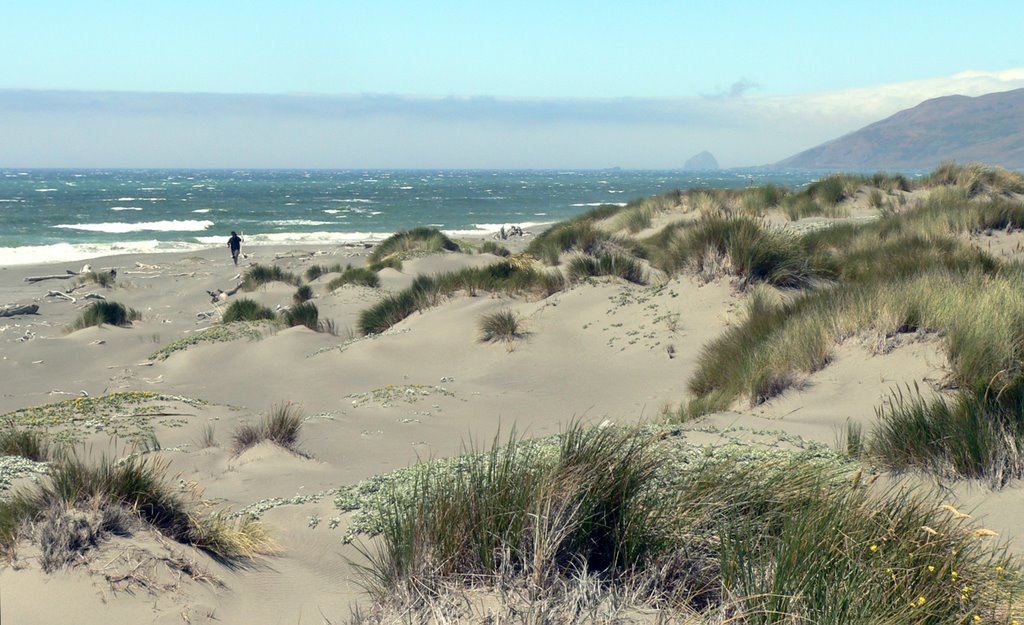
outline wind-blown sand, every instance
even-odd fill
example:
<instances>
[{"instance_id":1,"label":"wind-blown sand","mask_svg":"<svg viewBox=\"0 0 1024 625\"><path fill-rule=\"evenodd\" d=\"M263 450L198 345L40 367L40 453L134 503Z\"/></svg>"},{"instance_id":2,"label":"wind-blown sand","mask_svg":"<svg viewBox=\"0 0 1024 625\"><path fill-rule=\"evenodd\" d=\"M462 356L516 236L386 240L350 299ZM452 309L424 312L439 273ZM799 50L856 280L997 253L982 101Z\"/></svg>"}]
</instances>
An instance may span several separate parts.
<instances>
[{"instance_id":1,"label":"wind-blown sand","mask_svg":"<svg viewBox=\"0 0 1024 625\"><path fill-rule=\"evenodd\" d=\"M197 483L207 498L236 510L270 498L304 497L305 502L274 507L261 516L274 533L279 552L233 569L202 553L151 534L109 540L78 564L52 574L42 574L29 549L0 570L0 617L11 623L318 623L343 621L361 594L351 562L360 560L359 551L341 540L350 518L334 507L333 496L309 497L431 457L450 455L513 429L527 437L556 433L571 421L630 423L657 418L660 409L680 403L702 347L738 316L743 301L726 279L704 285L686 276L653 286L639 286L612 279L593 280L537 302L492 295L460 296L404 321L383 336L349 339L359 314L385 293L406 287L414 276L492 263L494 255L443 253L406 261L402 271L383 270L381 290L350 286L326 293L327 276L312 282L321 317L334 320L340 336L293 327L259 339L194 345L163 360L151 359L157 349L215 323L218 310L205 291L234 287L239 272L252 263L274 264L299 274L311 264L362 264L367 249L357 248L245 248L246 258L235 268L226 249L179 255L116 256L88 261L95 268L118 267L117 285L109 290L92 285L72 292L76 303L46 296L47 291L69 288L71 279L28 283L23 278L80 269L81 263L0 268L0 303L40 304L39 314L0 319L0 413L82 396L133 390L204 400L206 405L170 402L175 418L154 420L154 432L177 480ZM849 419L871 427L876 407L897 387L941 378L945 359L936 341L922 339L877 355L855 341L844 343L830 366L758 408L715 414L693 425L692 441L709 445L733 438L774 445L793 436L835 446ZM284 401L298 403L306 417L299 447L307 457L264 444L233 456L229 441L236 424L253 421ZM1024 499L1016 486L997 492L962 483L946 493L954 506L976 509L984 523L1007 537L1019 532ZM65 333L91 291L141 311L143 317L130 328L101 327ZM478 341L479 317L509 307L525 319L526 338L508 346ZM127 444L103 431L90 434L81 441L91 455L124 453ZM247 295L270 307L289 305L294 287L276 283ZM202 429L212 423L219 446L201 448Z\"/></svg>"}]
</instances>

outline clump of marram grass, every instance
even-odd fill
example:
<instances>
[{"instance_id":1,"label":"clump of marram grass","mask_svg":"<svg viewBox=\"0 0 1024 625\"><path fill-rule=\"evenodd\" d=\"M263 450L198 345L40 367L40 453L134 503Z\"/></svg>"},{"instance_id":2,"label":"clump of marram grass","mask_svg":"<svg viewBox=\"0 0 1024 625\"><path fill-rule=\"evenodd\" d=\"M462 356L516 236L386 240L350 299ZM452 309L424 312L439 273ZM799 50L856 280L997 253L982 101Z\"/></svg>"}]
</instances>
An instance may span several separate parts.
<instances>
[{"instance_id":1,"label":"clump of marram grass","mask_svg":"<svg viewBox=\"0 0 1024 625\"><path fill-rule=\"evenodd\" d=\"M314 294L312 287L307 284L299 286L293 296L293 303L298 305L313 299Z\"/></svg>"},{"instance_id":2,"label":"clump of marram grass","mask_svg":"<svg viewBox=\"0 0 1024 625\"><path fill-rule=\"evenodd\" d=\"M267 307L261 305L255 301L247 298L240 298L233 301L225 310L222 316L222 322L229 323L244 321L252 322L264 320L271 320L276 318L274 311Z\"/></svg>"},{"instance_id":3,"label":"clump of marram grass","mask_svg":"<svg viewBox=\"0 0 1024 625\"><path fill-rule=\"evenodd\" d=\"M70 327L71 331L79 330L87 327L107 325L113 325L121 327L131 326L133 321L140 319L141 315L137 310L126 307L120 303L108 301L97 301L89 305L80 315Z\"/></svg>"},{"instance_id":4,"label":"clump of marram grass","mask_svg":"<svg viewBox=\"0 0 1024 625\"><path fill-rule=\"evenodd\" d=\"M288 402L283 404L273 406L269 414L263 417L258 424L243 424L236 428L232 438L232 447L235 454L239 454L248 449L263 442L269 442L298 454L299 436L304 420L301 410L297 405Z\"/></svg>"},{"instance_id":5,"label":"clump of marram grass","mask_svg":"<svg viewBox=\"0 0 1024 625\"><path fill-rule=\"evenodd\" d=\"M417 277L411 286L398 293L388 295L360 314L358 322L358 331L364 335L382 333L415 312L434 306L457 291L463 291L473 297L478 291L499 292L510 294L530 293L544 297L564 289L564 281L561 275L539 271L531 267L507 261L503 261L481 268L468 268L457 272L434 275L422 275Z\"/></svg>"},{"instance_id":6,"label":"clump of marram grass","mask_svg":"<svg viewBox=\"0 0 1024 625\"><path fill-rule=\"evenodd\" d=\"M375 246L367 258L370 269L378 270L384 267L393 266L393 261L398 261L397 269L401 267L401 256L413 252L425 252L458 251L460 246L437 229L429 227L416 227L390 236Z\"/></svg>"},{"instance_id":7,"label":"clump of marram grass","mask_svg":"<svg viewBox=\"0 0 1024 625\"><path fill-rule=\"evenodd\" d=\"M778 229L769 228L748 217L733 217L709 216L687 225L671 229L645 242L655 265L670 274L688 268L707 281L723 274L737 275L743 285L763 282L781 287L805 287L820 275L815 260L802 246L798 237Z\"/></svg>"},{"instance_id":8,"label":"clump of marram grass","mask_svg":"<svg viewBox=\"0 0 1024 625\"><path fill-rule=\"evenodd\" d=\"M292 273L286 271L277 266L255 265L246 271L243 277L241 288L246 291L252 291L265 284L272 282L282 282L294 286L300 286L300 281L299 277Z\"/></svg>"},{"instance_id":9,"label":"clump of marram grass","mask_svg":"<svg viewBox=\"0 0 1024 625\"><path fill-rule=\"evenodd\" d=\"M264 552L271 546L260 524L234 522L217 526L210 524L201 509L203 503L171 487L166 478L168 463L153 456L131 456L115 461L104 457L98 464L89 464L72 455L63 457L52 465L48 478L35 487L21 490L0 502L0 547L6 555L11 556L19 540L34 540L40 544L42 569L48 572L67 565L112 533L131 533L139 523L151 527L173 540L205 550L217 557L228 559L248 558Z\"/></svg>"},{"instance_id":10,"label":"clump of marram grass","mask_svg":"<svg viewBox=\"0 0 1024 625\"><path fill-rule=\"evenodd\" d=\"M44 434L32 429L20 429L11 422L6 424L0 432L0 455L11 456L19 456L37 462L45 462L51 458L53 451L52 444L48 437Z\"/></svg>"},{"instance_id":11,"label":"clump of marram grass","mask_svg":"<svg viewBox=\"0 0 1024 625\"><path fill-rule=\"evenodd\" d=\"M512 253L505 247L500 245L493 241L486 241L480 246L479 253L487 253L502 257L509 257Z\"/></svg>"},{"instance_id":12,"label":"clump of marram grass","mask_svg":"<svg viewBox=\"0 0 1024 625\"><path fill-rule=\"evenodd\" d=\"M607 276L614 276L636 284L646 284L645 273L641 264L633 257L618 253L604 253L597 257L581 254L576 255L568 262L567 275L570 280L577 281L590 277Z\"/></svg>"},{"instance_id":13,"label":"clump of marram grass","mask_svg":"<svg viewBox=\"0 0 1024 625\"><path fill-rule=\"evenodd\" d=\"M823 462L806 453L770 456L687 453L668 436L613 428L585 429L574 425L554 448L517 440L451 461L436 461L419 467L404 484L385 487L373 508L379 533L362 573L380 623L390 615L427 615L454 592L490 590L502 610L515 589L529 588L530 598L548 606L571 595L586 602L574 608L592 610L600 600L613 597L661 622L720 622L849 624L854 623L964 623L984 614L1008 623L1023 590L1019 560L990 538L992 532L978 527L925 491L871 488L846 465ZM467 600L460 615L469 621L480 615ZM569 590L587 583L586 595Z\"/></svg>"},{"instance_id":14,"label":"clump of marram grass","mask_svg":"<svg viewBox=\"0 0 1024 625\"><path fill-rule=\"evenodd\" d=\"M349 265L342 271L340 275L334 278L328 283L327 288L329 291L333 291L345 285L352 284L372 288L376 288L380 286L380 279L376 271L370 268L359 267L355 268Z\"/></svg>"},{"instance_id":15,"label":"clump of marram grass","mask_svg":"<svg viewBox=\"0 0 1024 625\"><path fill-rule=\"evenodd\" d=\"M1024 193L1024 175L1016 172L1011 172L1001 167L991 167L978 163L960 164L950 161L946 161L941 164L928 176L924 180L924 185L954 186L962 188L968 197L973 197L986 193L999 194Z\"/></svg>"},{"instance_id":16,"label":"clump of marram grass","mask_svg":"<svg viewBox=\"0 0 1024 625\"><path fill-rule=\"evenodd\" d=\"M321 276L328 273L340 273L342 269L339 263L332 266L318 265L315 264L308 267L304 275L307 282L311 282L317 279Z\"/></svg>"},{"instance_id":17,"label":"clump of marram grass","mask_svg":"<svg viewBox=\"0 0 1024 625\"><path fill-rule=\"evenodd\" d=\"M521 318L511 310L505 309L496 312L483 315L479 322L480 338L481 342L510 341L523 337Z\"/></svg>"},{"instance_id":18,"label":"clump of marram grass","mask_svg":"<svg viewBox=\"0 0 1024 625\"><path fill-rule=\"evenodd\" d=\"M319 316L319 311L316 305L310 300L281 311L281 320L287 327L304 326L316 332L326 332L334 335L334 323L328 320L321 320Z\"/></svg>"}]
</instances>

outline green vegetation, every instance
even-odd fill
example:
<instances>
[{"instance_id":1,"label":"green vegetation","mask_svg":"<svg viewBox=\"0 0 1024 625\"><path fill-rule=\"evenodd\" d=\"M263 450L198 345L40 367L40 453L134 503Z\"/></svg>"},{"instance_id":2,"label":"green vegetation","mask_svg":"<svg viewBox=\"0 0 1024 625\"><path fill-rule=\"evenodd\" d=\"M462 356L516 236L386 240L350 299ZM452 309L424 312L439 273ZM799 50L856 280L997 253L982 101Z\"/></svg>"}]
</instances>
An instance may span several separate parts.
<instances>
[{"instance_id":1,"label":"green vegetation","mask_svg":"<svg viewBox=\"0 0 1024 625\"><path fill-rule=\"evenodd\" d=\"M373 306L359 314L358 329L361 334L379 334L416 312L436 305L443 299L458 291L464 291L473 296L479 291L498 292L511 294L530 293L546 296L565 288L561 274L551 274L507 261L503 261L483 268L468 268L457 272L428 276L418 276L410 287L396 294L389 294Z\"/></svg>"},{"instance_id":2,"label":"green vegetation","mask_svg":"<svg viewBox=\"0 0 1024 625\"><path fill-rule=\"evenodd\" d=\"M235 431L232 438L233 449L235 454L239 454L251 447L265 441L297 453L297 446L302 425L304 421L301 411L296 405L289 402L273 406L269 414L261 419L260 424L242 424Z\"/></svg>"},{"instance_id":3,"label":"green vegetation","mask_svg":"<svg viewBox=\"0 0 1024 625\"><path fill-rule=\"evenodd\" d=\"M281 320L287 327L304 326L316 332L326 332L334 335L334 323L328 320L321 320L319 317L319 311L316 305L312 301L307 301L282 311L281 316Z\"/></svg>"},{"instance_id":4,"label":"green vegetation","mask_svg":"<svg viewBox=\"0 0 1024 625\"><path fill-rule=\"evenodd\" d=\"M293 303L298 305L313 299L314 294L312 288L308 285L300 285L293 295Z\"/></svg>"},{"instance_id":5,"label":"green vegetation","mask_svg":"<svg viewBox=\"0 0 1024 625\"><path fill-rule=\"evenodd\" d=\"M256 322L266 320L272 320L276 318L274 311L267 307L263 306L255 301L247 298L240 298L233 301L225 310L222 316L222 322L228 324L239 322Z\"/></svg>"},{"instance_id":6,"label":"green vegetation","mask_svg":"<svg viewBox=\"0 0 1024 625\"><path fill-rule=\"evenodd\" d=\"M130 456L115 462L105 458L93 466L73 456L65 456L52 465L48 479L35 488L22 490L0 501L0 549L6 555L11 556L20 537L30 533L40 545L42 570L49 572L71 563L83 552L94 546L107 535L131 533L133 523L141 521L174 540L206 550L216 557L230 560L251 557L270 549L271 545L261 525L249 520L228 522L223 515L210 517L202 512L201 502L186 498L166 480L167 464L151 456Z\"/></svg>"},{"instance_id":7,"label":"green vegetation","mask_svg":"<svg viewBox=\"0 0 1024 625\"><path fill-rule=\"evenodd\" d=\"M430 253L444 251L457 251L461 248L457 244L437 229L428 227L419 227L394 234L375 246L368 258L369 267L375 271L385 267L401 268L401 257L412 253ZM398 266L393 266L396 261Z\"/></svg>"},{"instance_id":8,"label":"green vegetation","mask_svg":"<svg viewBox=\"0 0 1024 625\"><path fill-rule=\"evenodd\" d=\"M505 341L515 340L523 335L521 327L521 319L513 312L507 309L482 316L479 323L480 335L480 340L484 342Z\"/></svg>"},{"instance_id":9,"label":"green vegetation","mask_svg":"<svg viewBox=\"0 0 1024 625\"><path fill-rule=\"evenodd\" d=\"M19 456L35 462L44 462L50 459L53 451L51 443L45 434L29 429L21 429L15 426L12 419L0 432L0 455L7 456Z\"/></svg>"},{"instance_id":10,"label":"green vegetation","mask_svg":"<svg viewBox=\"0 0 1024 625\"><path fill-rule=\"evenodd\" d=\"M985 193L995 194L1024 193L1024 175L998 167L990 167L975 163L967 164L959 164L952 162L944 162L924 180L924 184L930 186L940 185L945 186L955 186L965 190L968 197L973 197Z\"/></svg>"},{"instance_id":11,"label":"green vegetation","mask_svg":"<svg viewBox=\"0 0 1024 625\"><path fill-rule=\"evenodd\" d=\"M636 284L646 284L643 266L633 257L613 252L602 254L597 258L583 254L579 254L573 257L568 264L567 273L569 280L578 281L588 277L605 276L615 276Z\"/></svg>"},{"instance_id":12,"label":"green vegetation","mask_svg":"<svg viewBox=\"0 0 1024 625\"><path fill-rule=\"evenodd\" d=\"M132 326L132 321L140 319L141 315L138 311L128 308L118 302L98 301L89 305L80 315L70 327L70 331L76 331L87 327L100 326L106 324L124 327Z\"/></svg>"},{"instance_id":13,"label":"green vegetation","mask_svg":"<svg viewBox=\"0 0 1024 625\"><path fill-rule=\"evenodd\" d=\"M493 241L485 241L480 248L480 253L488 253L502 257L508 257L512 254L508 249L500 245Z\"/></svg>"},{"instance_id":14,"label":"green vegetation","mask_svg":"<svg viewBox=\"0 0 1024 625\"><path fill-rule=\"evenodd\" d=\"M294 286L300 286L300 281L299 277L276 266L267 266L258 264L246 271L243 277L242 289L246 291L252 291L263 285L273 282L282 282Z\"/></svg>"},{"instance_id":15,"label":"green vegetation","mask_svg":"<svg viewBox=\"0 0 1024 625\"><path fill-rule=\"evenodd\" d=\"M987 537L992 533L969 525L925 494L898 490L874 491L838 459L804 454L749 455L711 454L681 445L672 433L574 427L552 443L510 440L509 444L404 471L402 480L380 483L375 499L365 500L379 536L364 570L364 581L376 603L376 616L428 613L452 594L471 588L490 588L507 600L510 589L529 586L532 599L561 601L591 615L601 602L616 596L667 621L771 623L962 623L981 615L1005 622L1022 588L1017 562ZM567 588L577 589L569 594L582 603L565 602Z\"/></svg>"},{"instance_id":16,"label":"green vegetation","mask_svg":"<svg viewBox=\"0 0 1024 625\"><path fill-rule=\"evenodd\" d=\"M363 267L355 268L347 266L341 274L330 281L327 286L329 291L333 291L345 285L350 284L358 285L373 288L378 288L380 284L380 280L376 271L372 269Z\"/></svg>"},{"instance_id":17,"label":"green vegetation","mask_svg":"<svg viewBox=\"0 0 1024 625\"><path fill-rule=\"evenodd\" d=\"M339 263L332 266L316 265L309 266L304 274L306 281L311 282L317 279L321 276L328 273L339 273L343 271Z\"/></svg>"},{"instance_id":18,"label":"green vegetation","mask_svg":"<svg viewBox=\"0 0 1024 625\"><path fill-rule=\"evenodd\" d=\"M206 328L177 340L161 348L150 356L150 360L164 360L174 353L202 343L228 342L240 339L257 340L261 338L273 329L275 325L272 321L263 320L253 322L236 320L229 323L223 323Z\"/></svg>"}]
</instances>

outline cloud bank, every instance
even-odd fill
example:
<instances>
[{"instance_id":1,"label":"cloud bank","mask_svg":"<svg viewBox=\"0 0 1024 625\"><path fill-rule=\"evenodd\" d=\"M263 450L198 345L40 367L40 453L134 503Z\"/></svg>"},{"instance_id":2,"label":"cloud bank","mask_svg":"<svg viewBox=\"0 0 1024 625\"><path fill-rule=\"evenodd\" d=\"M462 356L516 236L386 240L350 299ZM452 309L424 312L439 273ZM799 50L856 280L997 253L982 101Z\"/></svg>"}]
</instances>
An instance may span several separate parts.
<instances>
[{"instance_id":1,"label":"cloud bank","mask_svg":"<svg viewBox=\"0 0 1024 625\"><path fill-rule=\"evenodd\" d=\"M754 80L740 79L719 95L681 99L514 99L487 97L414 97L374 94L343 96L299 95L145 93L0 90L0 136L5 137L0 167L475 168L534 168L584 167L674 168L702 149L711 150L725 167L768 164L861 127L930 98L954 94L973 96L1024 87L1024 68L999 72L964 72L954 76L806 95L780 96L759 95L761 88Z\"/></svg>"}]
</instances>

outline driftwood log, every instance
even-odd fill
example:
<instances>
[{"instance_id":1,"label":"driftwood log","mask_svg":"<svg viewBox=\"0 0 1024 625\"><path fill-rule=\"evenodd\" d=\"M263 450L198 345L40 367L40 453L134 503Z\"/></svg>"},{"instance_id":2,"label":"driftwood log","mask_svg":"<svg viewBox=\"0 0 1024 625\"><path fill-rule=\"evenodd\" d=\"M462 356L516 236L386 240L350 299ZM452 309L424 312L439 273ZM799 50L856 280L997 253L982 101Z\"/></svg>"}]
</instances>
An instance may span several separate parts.
<instances>
[{"instance_id":1,"label":"driftwood log","mask_svg":"<svg viewBox=\"0 0 1024 625\"><path fill-rule=\"evenodd\" d=\"M11 305L0 307L0 317L11 317L21 315L34 314L38 314L39 304L31 304L29 305Z\"/></svg>"},{"instance_id":2,"label":"driftwood log","mask_svg":"<svg viewBox=\"0 0 1024 625\"><path fill-rule=\"evenodd\" d=\"M65 279L77 276L80 272L74 272L67 269L65 274L38 276L25 277L23 281L31 283L54 279Z\"/></svg>"},{"instance_id":3,"label":"driftwood log","mask_svg":"<svg viewBox=\"0 0 1024 625\"><path fill-rule=\"evenodd\" d=\"M244 282L239 282L235 287L227 291L218 289L213 291L209 290L205 291L211 296L211 302L214 303L226 301L228 297L236 294Z\"/></svg>"}]
</instances>

